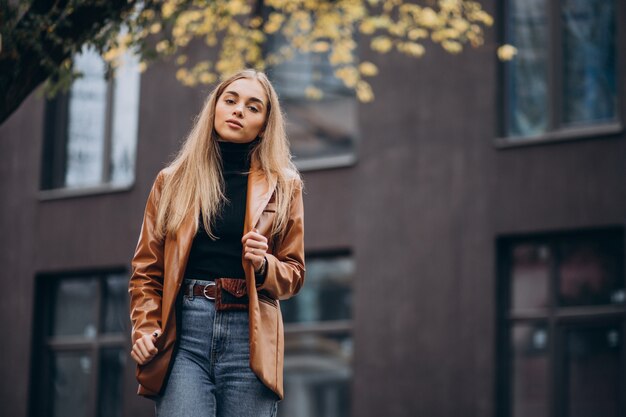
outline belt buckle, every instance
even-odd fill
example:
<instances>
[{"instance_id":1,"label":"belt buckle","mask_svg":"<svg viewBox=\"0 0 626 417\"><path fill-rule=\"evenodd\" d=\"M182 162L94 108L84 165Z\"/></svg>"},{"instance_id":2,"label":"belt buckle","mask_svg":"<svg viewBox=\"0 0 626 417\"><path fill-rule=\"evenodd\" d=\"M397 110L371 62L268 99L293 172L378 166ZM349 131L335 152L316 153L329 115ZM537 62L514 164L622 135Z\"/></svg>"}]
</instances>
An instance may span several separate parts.
<instances>
[{"instance_id":1,"label":"belt buckle","mask_svg":"<svg viewBox=\"0 0 626 417\"><path fill-rule=\"evenodd\" d=\"M203 290L203 294L205 297L206 298L210 300L215 300L215 297L211 297L207 294L208 288L208 287L212 286L216 286L216 283L213 281L208 284L204 286Z\"/></svg>"}]
</instances>

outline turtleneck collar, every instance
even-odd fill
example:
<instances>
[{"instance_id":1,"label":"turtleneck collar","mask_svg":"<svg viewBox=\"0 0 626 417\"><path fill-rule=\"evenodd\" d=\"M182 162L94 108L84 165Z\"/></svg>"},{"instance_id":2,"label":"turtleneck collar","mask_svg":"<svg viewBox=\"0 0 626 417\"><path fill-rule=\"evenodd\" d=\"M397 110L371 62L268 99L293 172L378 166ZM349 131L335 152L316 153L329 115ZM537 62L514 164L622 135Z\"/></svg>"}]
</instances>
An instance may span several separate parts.
<instances>
[{"instance_id":1,"label":"turtleneck collar","mask_svg":"<svg viewBox=\"0 0 626 417\"><path fill-rule=\"evenodd\" d=\"M250 166L250 151L260 142L260 138L257 138L248 143L238 143L227 141L217 141L221 154L224 172L239 172L248 171Z\"/></svg>"}]
</instances>

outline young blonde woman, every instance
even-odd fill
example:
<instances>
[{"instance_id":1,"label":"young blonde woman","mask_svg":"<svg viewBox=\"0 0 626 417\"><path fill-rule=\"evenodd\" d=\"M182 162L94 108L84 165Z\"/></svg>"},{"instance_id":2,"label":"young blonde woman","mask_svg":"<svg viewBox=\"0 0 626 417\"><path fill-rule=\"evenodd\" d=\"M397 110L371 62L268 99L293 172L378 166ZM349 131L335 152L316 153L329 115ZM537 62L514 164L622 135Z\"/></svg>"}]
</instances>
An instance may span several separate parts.
<instances>
[{"instance_id":1,"label":"young blonde woman","mask_svg":"<svg viewBox=\"0 0 626 417\"><path fill-rule=\"evenodd\" d=\"M182 148L172 163L158 174L148 198L139 240L133 259L129 287L132 330L132 357L137 363L138 394L155 400L155 410L158 417L214 416L259 417L275 415L278 401L283 398L283 324L278 301L293 296L303 285L305 270L304 262L302 180L291 159L282 113L275 90L264 74L253 70L244 70L221 82L209 96Z\"/></svg>"}]
</instances>

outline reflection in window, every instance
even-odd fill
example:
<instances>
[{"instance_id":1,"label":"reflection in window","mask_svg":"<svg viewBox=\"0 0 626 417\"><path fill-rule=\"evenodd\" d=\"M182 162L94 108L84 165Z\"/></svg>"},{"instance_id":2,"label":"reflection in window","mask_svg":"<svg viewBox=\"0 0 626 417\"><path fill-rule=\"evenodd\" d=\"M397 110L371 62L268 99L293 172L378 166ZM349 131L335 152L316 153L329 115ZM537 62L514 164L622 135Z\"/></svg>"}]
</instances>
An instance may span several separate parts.
<instances>
[{"instance_id":1,"label":"reflection in window","mask_svg":"<svg viewBox=\"0 0 626 417\"><path fill-rule=\"evenodd\" d=\"M559 267L559 304L564 306L585 305L605 305L613 303L620 303L624 301L624 281L620 269L620 247L618 242L608 239L600 241L565 241L560 246L560 252L561 261Z\"/></svg>"},{"instance_id":2,"label":"reflection in window","mask_svg":"<svg viewBox=\"0 0 626 417\"><path fill-rule=\"evenodd\" d=\"M550 249L544 245L535 245L531 243L526 243L515 246L512 250L511 281L512 289L511 293L513 310L521 310L531 308L544 308L548 306L548 292L551 258Z\"/></svg>"},{"instance_id":3,"label":"reflection in window","mask_svg":"<svg viewBox=\"0 0 626 417\"><path fill-rule=\"evenodd\" d=\"M569 377L566 391L568 415L574 417L618 417L621 388L620 378L622 342L622 330L619 324L594 327L582 327L569 329L566 333L566 352L564 356L566 373Z\"/></svg>"},{"instance_id":4,"label":"reflection in window","mask_svg":"<svg viewBox=\"0 0 626 417\"><path fill-rule=\"evenodd\" d=\"M510 0L507 21L507 42L515 45L518 50L518 55L508 63L508 74L506 87L508 100L508 115L507 136L528 136L545 132L548 126L548 62L547 57L548 35L549 31L546 0Z\"/></svg>"},{"instance_id":5,"label":"reflection in window","mask_svg":"<svg viewBox=\"0 0 626 417\"><path fill-rule=\"evenodd\" d=\"M616 43L615 4L614 0L562 0L563 42L563 122L567 124L600 122L614 120L616 113L617 100L616 77Z\"/></svg>"},{"instance_id":6,"label":"reflection in window","mask_svg":"<svg viewBox=\"0 0 626 417\"><path fill-rule=\"evenodd\" d=\"M323 165L343 165L352 163L355 157L355 143L357 136L357 102L354 92L343 85L342 81L337 78L329 62L328 53L295 53L293 57L273 67L267 71L281 99L281 105L286 115L287 132L296 165L301 169ZM278 35L273 35L267 42L270 52L277 51L283 46L285 41ZM323 92L323 99L313 99L306 97L306 88L312 86Z\"/></svg>"},{"instance_id":7,"label":"reflection in window","mask_svg":"<svg viewBox=\"0 0 626 417\"><path fill-rule=\"evenodd\" d=\"M134 171L138 122L139 98L139 58L128 51L122 58L122 64L116 71L116 77L109 81L105 79L105 62L93 47L83 47L82 51L74 57L74 67L76 71L81 72L83 76L74 81L67 96L59 96L47 106L47 135L43 157L42 188L77 188L108 184L123 186L131 184L134 179Z\"/></svg>"},{"instance_id":8,"label":"reflection in window","mask_svg":"<svg viewBox=\"0 0 626 417\"><path fill-rule=\"evenodd\" d=\"M351 311L352 279L354 275L354 261L350 258L342 257L327 259L317 259L307 260L306 284L297 296L280 304L285 323L296 322L312 322L334 320L351 320Z\"/></svg>"},{"instance_id":9,"label":"reflection in window","mask_svg":"<svg viewBox=\"0 0 626 417\"><path fill-rule=\"evenodd\" d=\"M517 417L529 416L538 417L545 417L549 416L548 383L548 333L544 324L535 324L529 325L523 324L514 326L511 333L512 369L512 385L513 395L512 416Z\"/></svg>"},{"instance_id":10,"label":"reflection in window","mask_svg":"<svg viewBox=\"0 0 626 417\"><path fill-rule=\"evenodd\" d=\"M298 295L292 299L281 302L281 308L285 322L285 371L284 375L285 399L279 406L279 416L300 417L341 417L350 415L350 383L352 376L352 365L353 349L351 331L351 297L354 274L354 262L351 256L336 256L307 259L307 283Z\"/></svg>"},{"instance_id":11,"label":"reflection in window","mask_svg":"<svg viewBox=\"0 0 626 417\"><path fill-rule=\"evenodd\" d=\"M128 299L126 290L128 280L125 273L66 277L40 277L38 288L43 288L44 298L35 315L49 320L37 320L35 348L39 353L33 366L35 395L37 399L33 404L33 416L81 416L116 417L122 415L123 377L126 364L129 327L127 323Z\"/></svg>"},{"instance_id":12,"label":"reflection in window","mask_svg":"<svg viewBox=\"0 0 626 417\"><path fill-rule=\"evenodd\" d=\"M559 0L554 3L547 0L507 0L506 6L504 42L513 44L519 51L513 60L504 63L506 112L504 134L510 137L520 137L538 135L577 125L585 125L611 122L615 121L617 113L616 56L616 0Z\"/></svg>"},{"instance_id":13,"label":"reflection in window","mask_svg":"<svg viewBox=\"0 0 626 417\"><path fill-rule=\"evenodd\" d=\"M621 400L619 394L626 381L623 362L623 328L626 315L624 267L624 230L619 228L520 238L507 238L500 241L504 275L499 278L503 286L502 298L499 302L502 327L500 376L503 382L499 387L498 396L503 402L504 416L575 416L579 417L606 416L617 416Z\"/></svg>"}]
</instances>

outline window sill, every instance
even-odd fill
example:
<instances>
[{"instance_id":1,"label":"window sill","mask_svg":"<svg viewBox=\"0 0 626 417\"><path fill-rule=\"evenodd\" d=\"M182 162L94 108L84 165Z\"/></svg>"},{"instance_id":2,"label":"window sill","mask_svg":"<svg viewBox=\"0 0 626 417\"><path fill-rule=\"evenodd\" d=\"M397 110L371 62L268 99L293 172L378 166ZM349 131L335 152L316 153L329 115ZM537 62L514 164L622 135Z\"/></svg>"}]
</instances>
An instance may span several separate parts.
<instances>
[{"instance_id":1,"label":"window sill","mask_svg":"<svg viewBox=\"0 0 626 417\"><path fill-rule=\"evenodd\" d=\"M352 154L333 156L316 157L293 161L300 172L339 168L348 167L355 165L357 160L356 156L353 152Z\"/></svg>"},{"instance_id":2,"label":"window sill","mask_svg":"<svg viewBox=\"0 0 626 417\"><path fill-rule=\"evenodd\" d=\"M39 190L38 197L39 201L47 201L94 196L108 194L120 193L130 191L134 186L134 182L123 186L119 185L105 184L96 186L77 188L64 188L45 190Z\"/></svg>"},{"instance_id":3,"label":"window sill","mask_svg":"<svg viewBox=\"0 0 626 417\"><path fill-rule=\"evenodd\" d=\"M575 127L568 128L531 137L515 137L497 138L493 141L494 145L497 149L507 149L528 146L552 144L580 140L595 139L618 135L624 132L624 126L620 123L605 124L593 126Z\"/></svg>"}]
</instances>

